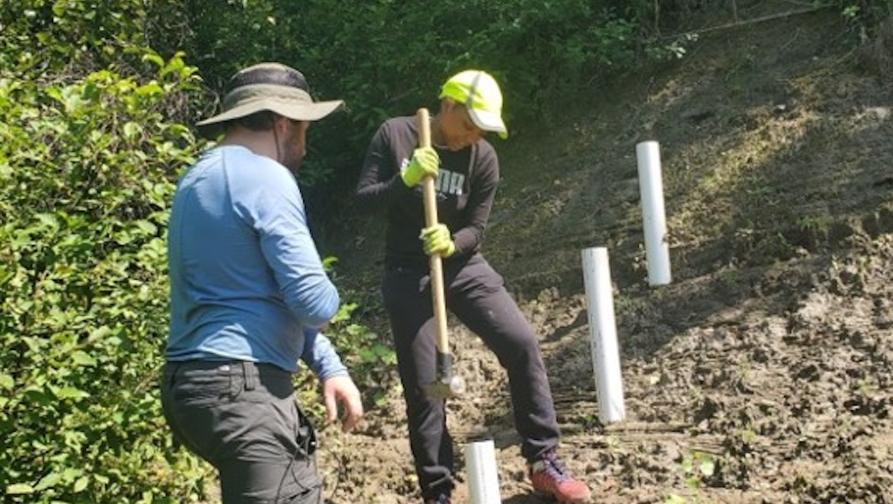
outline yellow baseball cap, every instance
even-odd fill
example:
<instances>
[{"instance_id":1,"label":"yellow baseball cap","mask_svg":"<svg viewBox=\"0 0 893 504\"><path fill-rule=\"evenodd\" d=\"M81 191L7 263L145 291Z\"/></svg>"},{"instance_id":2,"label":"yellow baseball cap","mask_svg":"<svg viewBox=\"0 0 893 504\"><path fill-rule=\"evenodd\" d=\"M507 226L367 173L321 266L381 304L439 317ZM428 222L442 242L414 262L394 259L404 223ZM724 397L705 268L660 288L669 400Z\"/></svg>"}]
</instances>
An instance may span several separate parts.
<instances>
[{"instance_id":1,"label":"yellow baseball cap","mask_svg":"<svg viewBox=\"0 0 893 504\"><path fill-rule=\"evenodd\" d=\"M439 98L448 98L466 107L474 124L482 130L487 131L497 132L502 139L506 139L508 135L506 126L501 116L503 98L499 86L494 78L489 74L480 70L467 70L452 76L443 86Z\"/></svg>"}]
</instances>

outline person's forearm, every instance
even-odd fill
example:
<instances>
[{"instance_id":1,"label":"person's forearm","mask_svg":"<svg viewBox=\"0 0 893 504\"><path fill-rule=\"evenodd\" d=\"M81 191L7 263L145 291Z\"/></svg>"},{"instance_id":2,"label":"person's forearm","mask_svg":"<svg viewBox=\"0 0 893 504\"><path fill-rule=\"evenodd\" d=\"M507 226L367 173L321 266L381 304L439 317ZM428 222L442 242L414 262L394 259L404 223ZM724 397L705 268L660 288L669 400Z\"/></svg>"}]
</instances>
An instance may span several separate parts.
<instances>
[{"instance_id":1,"label":"person's forearm","mask_svg":"<svg viewBox=\"0 0 893 504\"><path fill-rule=\"evenodd\" d=\"M452 231L453 242L455 246L455 255L465 255L478 248L483 241L484 235L489 219L496 191L496 181L490 181L477 191L475 191L469 201L468 220L461 228Z\"/></svg>"},{"instance_id":2,"label":"person's forearm","mask_svg":"<svg viewBox=\"0 0 893 504\"><path fill-rule=\"evenodd\" d=\"M376 181L362 180L358 186L355 195L362 206L366 208L376 208L389 206L394 199L410 191L410 190L403 182L399 176L395 176L385 181Z\"/></svg>"},{"instance_id":3,"label":"person's forearm","mask_svg":"<svg viewBox=\"0 0 893 504\"><path fill-rule=\"evenodd\" d=\"M347 369L342 362L330 340L326 336L315 329L309 329L305 328L303 332L304 334L304 351L301 358L307 365L317 376L320 382L332 377L349 374Z\"/></svg>"},{"instance_id":4,"label":"person's forearm","mask_svg":"<svg viewBox=\"0 0 893 504\"><path fill-rule=\"evenodd\" d=\"M466 226L453 233L453 242L455 246L455 255L465 255L478 247L483 240L484 234L484 229L473 226Z\"/></svg>"},{"instance_id":5,"label":"person's forearm","mask_svg":"<svg viewBox=\"0 0 893 504\"><path fill-rule=\"evenodd\" d=\"M383 125L376 133L369 145L364 159L355 194L359 203L365 208L375 208L389 205L393 199L402 195L410 190L401 178L401 174L390 151L390 142L386 127Z\"/></svg>"}]
</instances>

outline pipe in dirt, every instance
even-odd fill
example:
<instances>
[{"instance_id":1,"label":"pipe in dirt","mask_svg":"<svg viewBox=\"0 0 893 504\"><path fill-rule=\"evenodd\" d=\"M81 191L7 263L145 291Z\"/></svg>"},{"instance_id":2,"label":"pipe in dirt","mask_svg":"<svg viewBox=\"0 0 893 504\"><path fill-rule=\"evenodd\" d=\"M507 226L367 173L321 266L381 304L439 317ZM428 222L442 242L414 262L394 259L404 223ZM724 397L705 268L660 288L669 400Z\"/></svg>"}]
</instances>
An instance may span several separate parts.
<instances>
[{"instance_id":1,"label":"pipe in dirt","mask_svg":"<svg viewBox=\"0 0 893 504\"><path fill-rule=\"evenodd\" d=\"M465 447L466 470L469 492L469 503L474 504L500 504L501 502L494 444L493 440L483 440L467 443Z\"/></svg>"},{"instance_id":2,"label":"pipe in dirt","mask_svg":"<svg viewBox=\"0 0 893 504\"><path fill-rule=\"evenodd\" d=\"M671 283L671 274L663 189L659 143L654 141L647 141L637 144L636 149L640 190L644 225L644 234L649 285L654 286L665 285Z\"/></svg>"},{"instance_id":3,"label":"pipe in dirt","mask_svg":"<svg viewBox=\"0 0 893 504\"><path fill-rule=\"evenodd\" d=\"M599 419L604 424L622 421L625 416L624 397L617 339L611 276L607 249L602 247L583 249L582 256L585 290L593 367L598 397Z\"/></svg>"}]
</instances>

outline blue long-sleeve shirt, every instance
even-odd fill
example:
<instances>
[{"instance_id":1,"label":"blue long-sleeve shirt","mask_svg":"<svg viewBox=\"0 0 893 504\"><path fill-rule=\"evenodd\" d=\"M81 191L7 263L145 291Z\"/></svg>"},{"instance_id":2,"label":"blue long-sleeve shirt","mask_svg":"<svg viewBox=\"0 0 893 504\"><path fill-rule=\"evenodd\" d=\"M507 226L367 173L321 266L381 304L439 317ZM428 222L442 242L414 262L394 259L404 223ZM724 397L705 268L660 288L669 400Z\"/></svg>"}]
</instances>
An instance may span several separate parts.
<instances>
[{"instance_id":1,"label":"blue long-sleeve shirt","mask_svg":"<svg viewBox=\"0 0 893 504\"><path fill-rule=\"evenodd\" d=\"M340 302L337 291L326 275L307 226L302 197L294 179L284 166L265 156L260 156L241 146L221 146L208 151L180 180L174 200L168 231L168 255L171 286L171 321L166 356L169 361L196 359L211 360L238 359L272 364L289 371L295 371L300 357L323 379L347 372L330 342L318 329L336 313Z\"/></svg>"}]
</instances>

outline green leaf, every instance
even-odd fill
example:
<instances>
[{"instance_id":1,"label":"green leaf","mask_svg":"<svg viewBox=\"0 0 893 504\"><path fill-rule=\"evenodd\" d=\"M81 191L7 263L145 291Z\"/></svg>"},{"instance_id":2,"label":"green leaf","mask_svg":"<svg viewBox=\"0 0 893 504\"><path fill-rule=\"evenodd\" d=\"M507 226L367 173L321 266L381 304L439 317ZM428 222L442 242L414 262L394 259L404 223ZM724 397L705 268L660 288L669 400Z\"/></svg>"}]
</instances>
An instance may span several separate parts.
<instances>
[{"instance_id":1,"label":"green leaf","mask_svg":"<svg viewBox=\"0 0 893 504\"><path fill-rule=\"evenodd\" d=\"M150 62L158 66L159 69L164 67L165 63L163 59L157 54L152 53L148 53L143 55L142 60L145 62Z\"/></svg>"},{"instance_id":2,"label":"green leaf","mask_svg":"<svg viewBox=\"0 0 893 504\"><path fill-rule=\"evenodd\" d=\"M150 81L150 82L137 88L135 93L139 96L148 96L153 95L160 94L164 92L163 88L155 81Z\"/></svg>"},{"instance_id":3,"label":"green leaf","mask_svg":"<svg viewBox=\"0 0 893 504\"><path fill-rule=\"evenodd\" d=\"M55 392L56 397L60 399L73 399L77 400L85 398L90 396L88 393L71 386L67 386L59 389Z\"/></svg>"},{"instance_id":4,"label":"green leaf","mask_svg":"<svg viewBox=\"0 0 893 504\"><path fill-rule=\"evenodd\" d=\"M58 221L55 215L47 213L36 214L36 217L45 227L54 229L58 227Z\"/></svg>"},{"instance_id":5,"label":"green leaf","mask_svg":"<svg viewBox=\"0 0 893 504\"><path fill-rule=\"evenodd\" d=\"M89 341L95 341L103 339L109 335L113 332L112 328L105 326L101 326L91 331L91 332L88 338Z\"/></svg>"},{"instance_id":6,"label":"green leaf","mask_svg":"<svg viewBox=\"0 0 893 504\"><path fill-rule=\"evenodd\" d=\"M153 235L157 233L157 227L153 224L145 220L140 220L134 224L145 234L149 235Z\"/></svg>"},{"instance_id":7,"label":"green leaf","mask_svg":"<svg viewBox=\"0 0 893 504\"><path fill-rule=\"evenodd\" d=\"M715 471L715 465L714 461L711 457L707 456L700 462L699 469L704 476L709 477L713 475Z\"/></svg>"},{"instance_id":8,"label":"green leaf","mask_svg":"<svg viewBox=\"0 0 893 504\"><path fill-rule=\"evenodd\" d=\"M323 266L326 271L329 272L333 270L335 265L338 261L338 258L333 256L326 256L322 261Z\"/></svg>"},{"instance_id":9,"label":"green leaf","mask_svg":"<svg viewBox=\"0 0 893 504\"><path fill-rule=\"evenodd\" d=\"M53 398L48 394L41 389L37 387L30 387L24 391L24 397L28 400L38 404L35 406L47 406L55 402Z\"/></svg>"},{"instance_id":10,"label":"green leaf","mask_svg":"<svg viewBox=\"0 0 893 504\"><path fill-rule=\"evenodd\" d=\"M384 407L388 402L389 398L387 393L383 392L377 392L374 396L374 404L378 407Z\"/></svg>"},{"instance_id":11,"label":"green leaf","mask_svg":"<svg viewBox=\"0 0 893 504\"><path fill-rule=\"evenodd\" d=\"M70 87L63 88L61 94L63 101L63 105L67 114L72 114L81 110L85 106L86 102L82 95L82 89L77 86L68 86Z\"/></svg>"},{"instance_id":12,"label":"green leaf","mask_svg":"<svg viewBox=\"0 0 893 504\"><path fill-rule=\"evenodd\" d=\"M683 459L682 463L681 464L683 471L687 473L691 472L693 468L693 463L692 456L690 455L686 455Z\"/></svg>"},{"instance_id":13,"label":"green leaf","mask_svg":"<svg viewBox=\"0 0 893 504\"><path fill-rule=\"evenodd\" d=\"M43 477L38 483L34 489L39 491L47 489L52 487L56 485L61 481L62 477L60 473L55 472L51 472L51 473Z\"/></svg>"},{"instance_id":14,"label":"green leaf","mask_svg":"<svg viewBox=\"0 0 893 504\"><path fill-rule=\"evenodd\" d=\"M7 495L15 495L30 494L34 492L34 489L31 485L18 483L16 484L7 485L6 492Z\"/></svg>"},{"instance_id":15,"label":"green leaf","mask_svg":"<svg viewBox=\"0 0 893 504\"><path fill-rule=\"evenodd\" d=\"M83 476L76 481L74 485L73 492L77 493L81 492L86 489L89 483L89 476Z\"/></svg>"},{"instance_id":16,"label":"green leaf","mask_svg":"<svg viewBox=\"0 0 893 504\"><path fill-rule=\"evenodd\" d=\"M13 389L15 385L14 379L9 374L0 373L0 388L7 389Z\"/></svg>"},{"instance_id":17,"label":"green leaf","mask_svg":"<svg viewBox=\"0 0 893 504\"><path fill-rule=\"evenodd\" d=\"M134 139L142 132L142 127L138 124L134 122L129 122L124 125L123 130L125 137L129 139Z\"/></svg>"},{"instance_id":18,"label":"green leaf","mask_svg":"<svg viewBox=\"0 0 893 504\"><path fill-rule=\"evenodd\" d=\"M72 353L72 359L75 364L85 366L92 366L96 364L96 360L84 351L79 350Z\"/></svg>"},{"instance_id":19,"label":"green leaf","mask_svg":"<svg viewBox=\"0 0 893 504\"><path fill-rule=\"evenodd\" d=\"M62 475L62 479L67 483L69 483L77 478L83 474L83 470L71 467L64 469Z\"/></svg>"}]
</instances>

